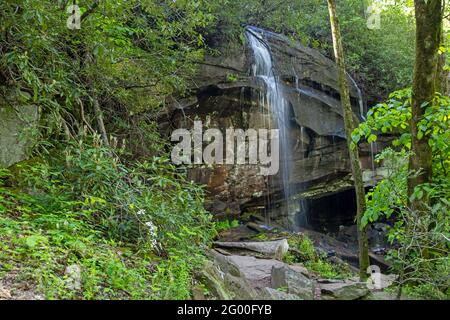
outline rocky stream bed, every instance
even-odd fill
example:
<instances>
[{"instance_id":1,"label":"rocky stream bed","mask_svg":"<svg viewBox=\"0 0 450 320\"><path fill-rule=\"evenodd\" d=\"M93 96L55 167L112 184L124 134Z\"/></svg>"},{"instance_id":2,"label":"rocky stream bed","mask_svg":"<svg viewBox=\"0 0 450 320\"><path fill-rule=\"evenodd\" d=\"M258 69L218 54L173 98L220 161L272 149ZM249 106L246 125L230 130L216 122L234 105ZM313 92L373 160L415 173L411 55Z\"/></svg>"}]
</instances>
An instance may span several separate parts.
<instances>
[{"instance_id":1,"label":"rocky stream bed","mask_svg":"<svg viewBox=\"0 0 450 320\"><path fill-rule=\"evenodd\" d=\"M357 255L355 249L351 244L339 241L327 235L308 230L303 230L297 233L287 233L274 230L268 231L266 226L253 222L224 231L208 252L209 259L202 269L196 273L196 278L199 284L193 291L194 299L278 300L347 300L368 299L387 300L396 299L394 295L383 290L394 283L396 276L387 274L388 265L384 260L382 255L371 253L371 262L379 266L382 271L377 288L359 280L357 265ZM298 249L289 246L288 238L305 236L313 241L315 249L328 262L335 265L344 266L349 272L347 277L340 279L328 279L321 277L318 273L308 269L301 263L286 262L286 256L290 254L299 254ZM202 288L206 288L207 295Z\"/></svg>"}]
</instances>

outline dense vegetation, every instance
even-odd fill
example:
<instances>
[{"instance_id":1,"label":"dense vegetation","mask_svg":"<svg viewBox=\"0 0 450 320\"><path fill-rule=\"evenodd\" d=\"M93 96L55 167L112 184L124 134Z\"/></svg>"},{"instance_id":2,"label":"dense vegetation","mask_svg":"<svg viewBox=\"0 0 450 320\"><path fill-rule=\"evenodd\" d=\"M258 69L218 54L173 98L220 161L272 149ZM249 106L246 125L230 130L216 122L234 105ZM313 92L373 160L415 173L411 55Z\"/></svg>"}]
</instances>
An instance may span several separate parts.
<instances>
[{"instance_id":1,"label":"dense vegetation","mask_svg":"<svg viewBox=\"0 0 450 320\"><path fill-rule=\"evenodd\" d=\"M204 196L202 187L187 181L184 169L169 164L167 143L158 135L157 122L169 94L185 92L200 60L221 42L242 39L243 25L254 25L285 34L332 57L332 46L326 1L314 0L288 1L180 0L76 1L81 8L81 29L71 30L67 27L69 1L10 0L0 2L0 106L37 105L41 114L38 127L30 127L24 134L36 142L30 151L30 159L0 171L0 278L20 270L19 278L32 282L48 298L117 298L184 299L190 297L194 270L204 259L202 248L209 245L217 230L231 225L215 225L203 206ZM415 189L413 197L430 199L424 213L410 210L407 189L408 170L407 161L411 151L411 93L409 89L413 80L415 26L410 4L401 3L383 8L381 29L367 29L366 2L358 0L339 1L338 9L342 30L348 70L361 86L370 104L380 103L369 112L367 120L353 134L355 145L364 139L374 142L379 134L395 134L398 138L377 157L390 168L389 176L368 193L364 224L375 222L382 216L395 216L397 221L389 236L396 248L389 253L395 271L401 275L401 285L420 296L448 297L450 177L450 100L442 91L427 108L425 119L420 124L420 132L430 136L433 160L433 181ZM323 277L340 278L343 270L335 270L318 256L307 239L293 245L307 256L287 257L296 262L301 260ZM81 286L67 291L68 266L81 268ZM447 51L443 42L441 52Z\"/></svg>"},{"instance_id":2,"label":"dense vegetation","mask_svg":"<svg viewBox=\"0 0 450 320\"><path fill-rule=\"evenodd\" d=\"M421 173L408 170L408 159L411 155L411 135L409 125L411 114L411 89L406 89L392 93L388 101L377 105L369 111L367 122L361 124L353 134L353 142L357 144L362 136L370 142L376 141L377 134L390 133L398 137L392 143L392 147L384 149L377 157L377 161L383 162L388 171L387 177L378 183L367 195L367 209L363 219L363 224L375 222L380 219L395 216L397 220L389 235L389 241L395 244L395 249L390 251L389 258L393 263L394 270L402 276L401 283L408 285L414 284L419 286L412 292L423 297L432 295L438 298L445 297L444 292L448 291L448 275L450 271L449 249L450 215L450 173L448 169L450 164L450 97L438 94L426 112L425 118L419 124L419 134L421 138L428 133L431 138L429 142L433 153L433 182L419 185L409 197L407 190L407 178ZM429 198L427 206L422 210L412 210L410 202L415 199L423 200Z\"/></svg>"}]
</instances>

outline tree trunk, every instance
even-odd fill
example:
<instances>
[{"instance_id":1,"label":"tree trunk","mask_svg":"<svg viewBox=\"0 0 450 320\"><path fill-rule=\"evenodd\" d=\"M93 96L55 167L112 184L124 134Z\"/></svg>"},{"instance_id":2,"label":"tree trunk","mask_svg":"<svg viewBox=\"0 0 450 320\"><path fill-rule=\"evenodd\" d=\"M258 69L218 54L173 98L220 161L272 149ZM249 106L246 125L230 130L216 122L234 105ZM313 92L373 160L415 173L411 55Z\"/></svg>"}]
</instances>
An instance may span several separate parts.
<instances>
[{"instance_id":1,"label":"tree trunk","mask_svg":"<svg viewBox=\"0 0 450 320\"><path fill-rule=\"evenodd\" d=\"M109 147L109 143L108 138L103 119L103 114L98 101L97 97L94 97L93 102L94 111L97 121L98 126L104 145Z\"/></svg>"},{"instance_id":2,"label":"tree trunk","mask_svg":"<svg viewBox=\"0 0 450 320\"><path fill-rule=\"evenodd\" d=\"M411 122L412 146L412 154L409 160L409 170L418 174L413 174L408 180L408 196L412 195L416 186L425 183L431 182L432 176L432 157L431 148L429 144L429 134L425 134L420 140L418 136L418 124L423 118L428 104L431 105L436 89L436 81L438 73L438 51L441 39L443 7L442 0L415 0L416 36L416 55L412 95L412 117ZM423 210L428 198L426 195L425 198L412 200L410 204L413 210Z\"/></svg>"},{"instance_id":3,"label":"tree trunk","mask_svg":"<svg viewBox=\"0 0 450 320\"><path fill-rule=\"evenodd\" d=\"M436 86L435 90L443 95L447 95L448 93L448 78L449 72L445 69L446 61L447 56L445 52L441 52L439 55L438 60L437 71L436 82L435 86ZM445 46L445 41L444 26L444 20L442 17L441 24L440 46L443 47Z\"/></svg>"},{"instance_id":4,"label":"tree trunk","mask_svg":"<svg viewBox=\"0 0 450 320\"><path fill-rule=\"evenodd\" d=\"M355 124L353 120L353 114L351 105L345 65L343 49L338 20L336 14L336 6L334 0L328 0L329 15L332 32L334 51L336 62L338 67L339 83L344 119L346 135L347 145L350 155L352 173L354 180L357 204L357 213L356 217L358 229L359 262L360 272L361 281L367 278L367 269L369 266L368 243L366 228L361 228L361 219L365 211L365 194L358 151L357 147L351 148L352 141L351 134L355 128Z\"/></svg>"}]
</instances>

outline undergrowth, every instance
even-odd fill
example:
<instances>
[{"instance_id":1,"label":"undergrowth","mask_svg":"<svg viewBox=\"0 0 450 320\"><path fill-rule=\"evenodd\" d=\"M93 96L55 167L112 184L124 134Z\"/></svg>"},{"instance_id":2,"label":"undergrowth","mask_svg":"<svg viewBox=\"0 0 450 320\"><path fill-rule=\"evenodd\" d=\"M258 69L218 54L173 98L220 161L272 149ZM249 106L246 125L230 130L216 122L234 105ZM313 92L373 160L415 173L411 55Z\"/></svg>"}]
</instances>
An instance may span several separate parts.
<instances>
[{"instance_id":1,"label":"undergrowth","mask_svg":"<svg viewBox=\"0 0 450 320\"><path fill-rule=\"evenodd\" d=\"M319 253L314 246L313 241L303 234L301 235L291 236L288 240L289 246L293 249L288 252L284 258L286 263L301 263L310 271L319 275L320 277L330 279L342 279L349 278L353 275L347 266L333 264L326 260L326 256Z\"/></svg>"},{"instance_id":2,"label":"undergrowth","mask_svg":"<svg viewBox=\"0 0 450 320\"><path fill-rule=\"evenodd\" d=\"M185 180L184 176L164 158L154 158L150 161L127 165L122 164L112 151L101 146L96 138L89 142L72 143L58 147L48 156L19 164L9 170L0 170L0 278L14 272L19 280L34 284L37 291L41 292L49 299L189 299L192 280L192 270L203 261L201 247L208 244L215 232L211 219L203 207L203 190L198 186Z\"/></svg>"}]
</instances>

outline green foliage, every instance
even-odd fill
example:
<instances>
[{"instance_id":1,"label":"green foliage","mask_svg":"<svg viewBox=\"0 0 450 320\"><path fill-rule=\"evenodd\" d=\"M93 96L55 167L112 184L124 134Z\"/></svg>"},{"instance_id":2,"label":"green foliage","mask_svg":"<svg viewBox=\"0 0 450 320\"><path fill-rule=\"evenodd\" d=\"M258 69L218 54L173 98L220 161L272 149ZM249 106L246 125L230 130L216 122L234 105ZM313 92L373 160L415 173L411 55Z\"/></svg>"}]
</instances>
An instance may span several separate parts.
<instances>
[{"instance_id":1,"label":"green foliage","mask_svg":"<svg viewBox=\"0 0 450 320\"><path fill-rule=\"evenodd\" d=\"M306 235L301 235L297 236L293 236L288 239L289 246L293 249L285 256L284 260L288 263L303 263L308 270L319 275L324 278L333 279L342 279L351 277L351 273L347 266L332 264L326 260L326 257L319 254L314 246L314 244Z\"/></svg>"},{"instance_id":2,"label":"green foliage","mask_svg":"<svg viewBox=\"0 0 450 320\"><path fill-rule=\"evenodd\" d=\"M408 172L408 160L411 155L411 139L409 123L411 116L411 90L407 89L392 93L389 100L374 107L368 114L367 122L361 124L353 133L353 142L358 143L361 138L369 139L380 132L394 134L399 137L392 142L395 149L387 148L377 156L377 161L382 162L387 174L367 195L366 201L367 207L361 225L377 221L380 217L395 218L395 225L390 231L389 240L394 246L388 257L395 272L400 274L399 284L420 295L424 295L432 284L434 296L443 296L450 284L448 278L450 267L449 251L450 247L450 201L450 175L448 169L450 162L450 98L437 94L432 103L421 106L425 109L425 115L418 125L418 135L420 139L427 137L432 148L433 170L433 182L416 187L410 199L407 192L407 178L420 172ZM408 206L411 200L424 198L426 196L429 204L424 211L413 210Z\"/></svg>"},{"instance_id":3,"label":"green foliage","mask_svg":"<svg viewBox=\"0 0 450 320\"><path fill-rule=\"evenodd\" d=\"M233 220L227 220L219 221L215 222L215 228L217 232L219 232L237 227L239 226L239 221L235 219Z\"/></svg>"},{"instance_id":4,"label":"green foliage","mask_svg":"<svg viewBox=\"0 0 450 320\"><path fill-rule=\"evenodd\" d=\"M91 143L75 143L57 147L52 156L30 165L18 166L14 188L0 188L0 225L3 248L0 255L0 261L8 265L10 270L20 269L30 277L49 298L185 298L190 296L191 272L203 259L199 247L208 244L214 233L210 219L203 207L203 191L198 186L186 181L166 159L158 158L131 166L125 166L107 149L102 147L95 138ZM82 272L81 290L67 290L64 273L65 267L73 264L80 265Z\"/></svg>"},{"instance_id":5,"label":"green foliage","mask_svg":"<svg viewBox=\"0 0 450 320\"><path fill-rule=\"evenodd\" d=\"M397 150L387 149L377 156L377 162L383 162L388 174L387 178L378 183L376 187L368 193L366 214L363 218L363 224L375 221L382 215L390 216L396 207L406 207L408 202L406 190L406 182L409 175L420 173L415 172L408 172L408 159L411 147L411 137L409 123L411 116L411 89L405 89L393 93L387 102L378 104L368 112L367 121L361 124L352 134L353 142L358 143L363 137L369 142L376 141L377 134L382 133L394 134L398 137L392 143ZM450 163L450 97L437 94L432 104L423 106L426 110L424 118L420 121L417 129L419 138L428 137L429 143L432 148L433 162L433 184L418 187L413 196L422 198L425 190L433 198L441 201L449 198L449 184L450 174L448 170Z\"/></svg>"},{"instance_id":6,"label":"green foliage","mask_svg":"<svg viewBox=\"0 0 450 320\"><path fill-rule=\"evenodd\" d=\"M380 29L372 29L367 28L368 17L366 10L370 2L358 0L348 0L337 3L345 50L348 71L353 74L370 101L387 98L388 93L411 84L414 60L414 52L415 28L414 18L406 5L395 5L385 6L381 11L381 18ZM316 0L283 1L275 0L251 0L243 1L220 0L212 2L212 13L217 17L214 29L206 37L212 45L219 41L226 39L233 41L242 34L242 25L252 25L287 35L294 40L300 41L305 45L318 49L329 57L333 57L330 26L326 1Z\"/></svg>"},{"instance_id":7,"label":"green foliage","mask_svg":"<svg viewBox=\"0 0 450 320\"><path fill-rule=\"evenodd\" d=\"M445 293L441 291L433 285L429 283L424 283L414 286L410 285L406 285L403 289L405 296L415 299L434 300L449 300L450 293Z\"/></svg>"},{"instance_id":8,"label":"green foliage","mask_svg":"<svg viewBox=\"0 0 450 320\"><path fill-rule=\"evenodd\" d=\"M100 1L97 8L93 4L98 1L84 1L80 4L82 13L94 8L81 22L81 30L69 30L66 25L69 15L66 10L67 1L52 2L35 0L14 0L0 3L0 18L2 22L0 36L0 45L2 52L0 59L0 75L2 96L12 91L21 99L9 99L8 103L19 106L24 103L38 105L42 111L40 127L40 146L45 147L46 141L62 134L80 135L87 131L93 131L93 100L98 99L102 108L112 117L118 110L126 115L151 111L156 112L163 106L166 96L176 91L181 93L186 89L187 81L196 70L196 62L203 58L203 39L199 30L208 26L215 19L209 12L208 1L120 1Z\"/></svg>"}]
</instances>

